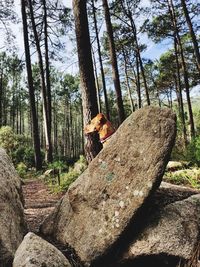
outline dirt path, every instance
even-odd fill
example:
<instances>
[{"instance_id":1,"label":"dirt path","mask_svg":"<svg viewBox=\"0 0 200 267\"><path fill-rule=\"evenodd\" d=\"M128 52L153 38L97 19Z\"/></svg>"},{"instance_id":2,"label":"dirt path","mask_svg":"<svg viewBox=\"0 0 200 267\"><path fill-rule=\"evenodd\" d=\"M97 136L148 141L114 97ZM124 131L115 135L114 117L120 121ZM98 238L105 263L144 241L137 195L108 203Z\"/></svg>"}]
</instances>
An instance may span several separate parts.
<instances>
[{"instance_id":1,"label":"dirt path","mask_svg":"<svg viewBox=\"0 0 200 267\"><path fill-rule=\"evenodd\" d=\"M39 180L27 180L29 181L25 181L25 183L23 186L23 192L25 200L25 214L28 225L30 231L37 233L40 225L47 215L54 209L55 205L57 202L62 196L62 194L51 194L48 189L47 185L44 184L43 181Z\"/></svg>"}]
</instances>

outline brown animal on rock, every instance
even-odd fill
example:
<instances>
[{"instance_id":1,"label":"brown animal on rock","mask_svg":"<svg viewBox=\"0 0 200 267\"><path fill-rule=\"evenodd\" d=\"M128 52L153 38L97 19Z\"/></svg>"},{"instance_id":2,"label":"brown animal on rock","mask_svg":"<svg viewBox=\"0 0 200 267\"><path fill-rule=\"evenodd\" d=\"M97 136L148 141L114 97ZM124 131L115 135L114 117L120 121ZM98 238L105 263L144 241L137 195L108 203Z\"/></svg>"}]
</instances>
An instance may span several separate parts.
<instances>
[{"instance_id":1,"label":"brown animal on rock","mask_svg":"<svg viewBox=\"0 0 200 267\"><path fill-rule=\"evenodd\" d=\"M99 113L91 120L90 124L86 125L84 129L84 133L87 134L93 133L94 132L98 132L100 140L100 142L104 145L106 141L110 138L115 131L115 130L110 121L108 120L107 119L103 113Z\"/></svg>"}]
</instances>

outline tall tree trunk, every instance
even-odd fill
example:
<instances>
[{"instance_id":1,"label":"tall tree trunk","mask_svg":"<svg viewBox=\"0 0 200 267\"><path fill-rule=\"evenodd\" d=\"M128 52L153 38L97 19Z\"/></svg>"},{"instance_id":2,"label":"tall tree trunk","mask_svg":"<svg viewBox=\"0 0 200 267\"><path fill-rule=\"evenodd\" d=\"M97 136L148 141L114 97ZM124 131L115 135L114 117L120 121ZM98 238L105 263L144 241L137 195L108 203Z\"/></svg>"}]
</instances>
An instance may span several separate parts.
<instances>
[{"instance_id":1,"label":"tall tree trunk","mask_svg":"<svg viewBox=\"0 0 200 267\"><path fill-rule=\"evenodd\" d=\"M19 134L19 98L17 94L16 101L16 133Z\"/></svg>"},{"instance_id":2,"label":"tall tree trunk","mask_svg":"<svg viewBox=\"0 0 200 267\"><path fill-rule=\"evenodd\" d=\"M131 10L127 1L125 1L126 5L126 8L124 5L124 1L121 1L121 6L125 13L128 18L129 18L131 27L133 34L133 41L135 46L136 56L139 63L140 68L143 80L145 90L146 98L147 105L150 105L149 89L148 89L145 72L144 69L143 62L141 56L140 49L138 41L137 32L136 26L134 22Z\"/></svg>"},{"instance_id":3,"label":"tall tree trunk","mask_svg":"<svg viewBox=\"0 0 200 267\"><path fill-rule=\"evenodd\" d=\"M58 122L57 109L55 95L54 93L53 102L53 114L52 112L53 116L53 139L54 151L57 156L58 152ZM66 114L63 115L66 116Z\"/></svg>"},{"instance_id":4,"label":"tall tree trunk","mask_svg":"<svg viewBox=\"0 0 200 267\"><path fill-rule=\"evenodd\" d=\"M75 29L76 33L77 45L79 64L80 75L82 94L82 100L84 119L84 125L88 124L93 117L97 115L98 111L98 108L96 92L93 66L92 61L91 49L89 32L88 23L87 11L86 6L86 0L73 0L73 9L75 21ZM86 138L85 151L86 157L89 162L98 154L102 147L99 141L97 136L92 135L88 135Z\"/></svg>"},{"instance_id":5,"label":"tall tree trunk","mask_svg":"<svg viewBox=\"0 0 200 267\"><path fill-rule=\"evenodd\" d=\"M199 72L200 72L200 54L198 42L195 34L191 20L189 14L186 4L185 0L181 0L181 3L183 10L190 33L194 48L194 51L196 59Z\"/></svg>"},{"instance_id":6,"label":"tall tree trunk","mask_svg":"<svg viewBox=\"0 0 200 267\"><path fill-rule=\"evenodd\" d=\"M0 128L3 124L3 69L1 69L0 82Z\"/></svg>"},{"instance_id":7,"label":"tall tree trunk","mask_svg":"<svg viewBox=\"0 0 200 267\"><path fill-rule=\"evenodd\" d=\"M0 77L0 127L4 125L3 124L4 118L3 120L4 114L3 110L4 104L4 88L3 84L4 74L4 63L5 55L7 54L3 53L1 59Z\"/></svg>"},{"instance_id":8,"label":"tall tree trunk","mask_svg":"<svg viewBox=\"0 0 200 267\"><path fill-rule=\"evenodd\" d=\"M44 15L44 33L45 51L45 57L46 83L47 104L47 108L48 124L48 129L47 127L48 135L48 145L49 145L48 149L47 160L48 162L52 162L53 160L53 152L51 136L52 120L52 111L51 96L51 92L50 73L49 55L48 40L48 30L47 15L46 0L43 0L42 3L43 3Z\"/></svg>"},{"instance_id":9,"label":"tall tree trunk","mask_svg":"<svg viewBox=\"0 0 200 267\"><path fill-rule=\"evenodd\" d=\"M45 76L43 64L42 54L41 50L40 43L36 27L34 16L32 4L31 0L29 0L29 4L31 21L34 34L34 37L37 50L39 66L40 70L41 87L42 91L43 109L44 128L45 136L46 148L45 159L47 162L51 162L52 160L52 150L51 137L50 132L51 134L50 127L51 129L49 118L50 120L47 98L48 100L47 94L45 80Z\"/></svg>"},{"instance_id":10,"label":"tall tree trunk","mask_svg":"<svg viewBox=\"0 0 200 267\"><path fill-rule=\"evenodd\" d=\"M23 132L22 131L22 127L23 113L23 107L21 94L20 92L19 99L19 133L22 134Z\"/></svg>"},{"instance_id":11,"label":"tall tree trunk","mask_svg":"<svg viewBox=\"0 0 200 267\"><path fill-rule=\"evenodd\" d=\"M172 21L173 25L179 48L180 55L183 72L183 76L185 85L186 95L188 107L190 122L191 137L194 137L195 135L195 129L193 115L192 107L190 97L190 89L189 84L187 67L185 61L183 49L181 39L178 31L176 17L174 9L173 1L172 0L168 0L168 3L169 11Z\"/></svg>"},{"instance_id":12,"label":"tall tree trunk","mask_svg":"<svg viewBox=\"0 0 200 267\"><path fill-rule=\"evenodd\" d=\"M2 108L3 116L2 115L3 120L2 125L5 125L3 126L7 125L8 117L7 118L8 114L8 107L7 94L5 89L3 85L2 89L3 89L2 93L3 97L3 104L2 102L3 106Z\"/></svg>"},{"instance_id":13,"label":"tall tree trunk","mask_svg":"<svg viewBox=\"0 0 200 267\"><path fill-rule=\"evenodd\" d=\"M23 25L24 45L25 49L26 63L27 72L28 80L29 94L31 111L32 123L32 131L34 144L35 156L35 161L36 169L39 170L42 168L42 161L40 147L40 141L38 127L38 122L36 114L35 100L35 96L34 92L33 83L32 73L31 64L30 50L29 46L28 33L27 19L25 1L21 0L21 9Z\"/></svg>"},{"instance_id":14,"label":"tall tree trunk","mask_svg":"<svg viewBox=\"0 0 200 267\"><path fill-rule=\"evenodd\" d=\"M139 109L142 108L142 104L141 89L140 78L139 63L138 55L136 52L136 84L137 88L138 100L138 105Z\"/></svg>"},{"instance_id":15,"label":"tall tree trunk","mask_svg":"<svg viewBox=\"0 0 200 267\"><path fill-rule=\"evenodd\" d=\"M135 108L132 97L131 92L129 81L128 77L128 73L127 60L126 55L124 49L122 50L124 61L124 65L125 63L124 70L126 79L126 83L128 91L129 98L130 102L131 110L133 113L135 110Z\"/></svg>"},{"instance_id":16,"label":"tall tree trunk","mask_svg":"<svg viewBox=\"0 0 200 267\"><path fill-rule=\"evenodd\" d=\"M185 119L184 111L183 100L182 93L181 80L179 66L178 52L177 43L177 38L175 34L174 39L174 46L175 54L176 66L177 78L175 79L177 84L177 89L179 105L179 111L182 124L183 130L183 134L185 146L187 143L187 135Z\"/></svg>"},{"instance_id":17,"label":"tall tree trunk","mask_svg":"<svg viewBox=\"0 0 200 267\"><path fill-rule=\"evenodd\" d=\"M113 80L116 93L117 103L118 112L119 116L119 120L120 124L124 121L125 117L125 113L124 108L122 97L120 82L118 67L116 53L114 39L112 26L110 16L109 8L107 0L102 0L105 18L109 44L110 56L112 68Z\"/></svg>"},{"instance_id":18,"label":"tall tree trunk","mask_svg":"<svg viewBox=\"0 0 200 267\"><path fill-rule=\"evenodd\" d=\"M146 77L144 69L143 62L141 57L140 48L138 43L137 32L135 24L133 20L133 18L131 13L130 11L129 17L131 24L132 29L134 36L134 41L136 46L136 50L137 58L139 62L140 67L143 80L145 90L146 98L147 105L151 105L150 104L149 90L147 84Z\"/></svg>"},{"instance_id":19,"label":"tall tree trunk","mask_svg":"<svg viewBox=\"0 0 200 267\"><path fill-rule=\"evenodd\" d=\"M93 60L94 70L96 85L97 102L98 104L98 111L100 114L101 110L101 106L100 93L100 88L98 78L97 68L96 63L95 54L92 47L90 48L92 48L92 52Z\"/></svg>"},{"instance_id":20,"label":"tall tree trunk","mask_svg":"<svg viewBox=\"0 0 200 267\"><path fill-rule=\"evenodd\" d=\"M102 82L103 91L104 95L105 107L107 119L110 120L110 114L108 101L106 85L104 71L102 59L101 53L101 49L98 30L97 24L96 13L96 9L94 5L94 0L92 0L93 17L95 30L97 43L98 53L99 60L100 66L100 67Z\"/></svg>"}]
</instances>

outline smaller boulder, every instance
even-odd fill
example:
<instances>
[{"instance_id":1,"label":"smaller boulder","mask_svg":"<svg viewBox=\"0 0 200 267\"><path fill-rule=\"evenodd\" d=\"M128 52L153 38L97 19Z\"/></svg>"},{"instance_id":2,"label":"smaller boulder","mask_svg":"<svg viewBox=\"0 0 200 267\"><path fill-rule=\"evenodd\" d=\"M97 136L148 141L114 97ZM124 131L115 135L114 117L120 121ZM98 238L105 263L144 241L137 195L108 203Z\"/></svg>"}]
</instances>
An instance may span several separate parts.
<instances>
[{"instance_id":1,"label":"smaller boulder","mask_svg":"<svg viewBox=\"0 0 200 267\"><path fill-rule=\"evenodd\" d=\"M157 206L157 211L154 211L148 219L148 224L132 243L127 251L124 255L124 259L133 260L139 257L149 256L156 255L167 255L172 257L176 257L182 259L186 261L190 261L193 257L196 250L198 246L199 238L200 230L199 232L200 218L200 195L195 192L190 192L195 194L191 196L186 199L174 202L163 206L164 202ZM186 191L182 193L186 195Z\"/></svg>"},{"instance_id":2,"label":"smaller boulder","mask_svg":"<svg viewBox=\"0 0 200 267\"><path fill-rule=\"evenodd\" d=\"M14 259L13 263L13 267L62 267L71 267L70 263L68 261L62 253L55 247L51 244L46 241L33 233L29 232L24 238L23 242L21 244L17 250Z\"/></svg>"},{"instance_id":3,"label":"smaller boulder","mask_svg":"<svg viewBox=\"0 0 200 267\"><path fill-rule=\"evenodd\" d=\"M169 161L166 168L168 172L169 171L173 171L185 168L185 164L183 162L173 161Z\"/></svg>"}]
</instances>

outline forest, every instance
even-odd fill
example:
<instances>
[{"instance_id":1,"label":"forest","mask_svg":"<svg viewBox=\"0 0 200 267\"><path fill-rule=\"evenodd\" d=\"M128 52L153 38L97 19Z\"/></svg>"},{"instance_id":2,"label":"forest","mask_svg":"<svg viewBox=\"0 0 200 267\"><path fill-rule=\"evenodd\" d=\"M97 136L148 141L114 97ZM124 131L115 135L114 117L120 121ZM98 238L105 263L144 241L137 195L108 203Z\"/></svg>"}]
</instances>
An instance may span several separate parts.
<instances>
[{"instance_id":1,"label":"forest","mask_svg":"<svg viewBox=\"0 0 200 267\"><path fill-rule=\"evenodd\" d=\"M60 173L69 171L69 167L78 160L83 164L88 163L98 154L102 147L96 135L84 135L83 128L97 113L103 112L116 128L132 113L145 106L151 105L170 108L176 113L178 130L175 146L172 153L172 160L188 162L193 166L200 166L200 53L199 49L200 31L200 3L196 0L114 0L104 0L100 1L90 0L74 0L66 5L67 1L55 0L23 0L19 2L12 0L1 0L0 11L0 31L1 35L0 52L0 145L5 149L12 159L17 170L22 177L30 170L43 171L47 169L58 169ZM18 33L12 25L16 26L21 30L23 46L19 48L16 43ZM67 178L64 188L77 176L75 171L71 171ZM150 51L153 45L154 52Z\"/></svg>"}]
</instances>

